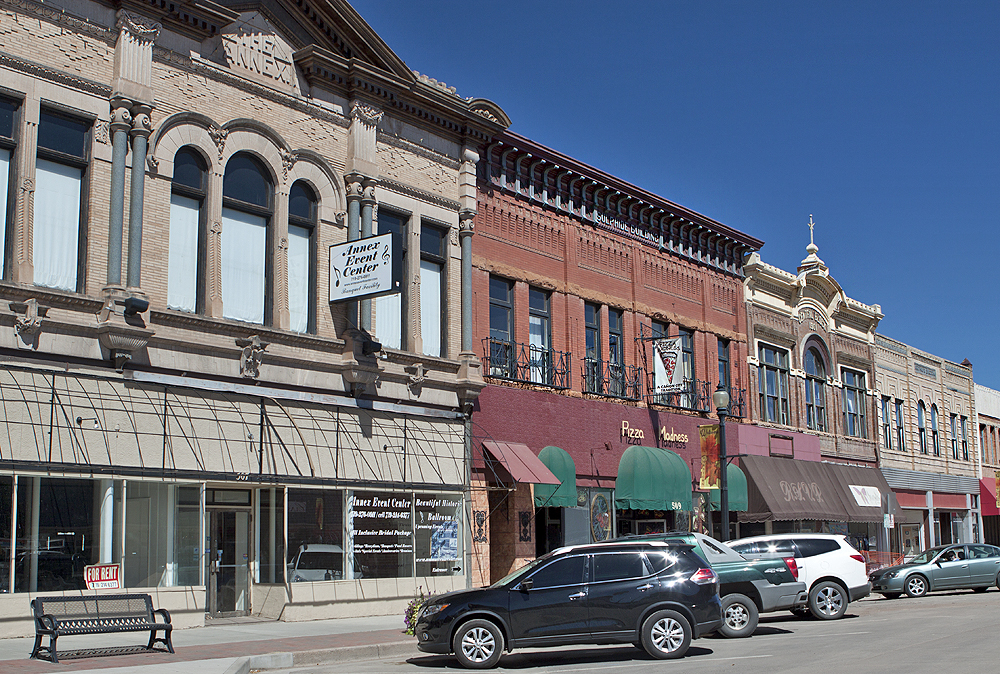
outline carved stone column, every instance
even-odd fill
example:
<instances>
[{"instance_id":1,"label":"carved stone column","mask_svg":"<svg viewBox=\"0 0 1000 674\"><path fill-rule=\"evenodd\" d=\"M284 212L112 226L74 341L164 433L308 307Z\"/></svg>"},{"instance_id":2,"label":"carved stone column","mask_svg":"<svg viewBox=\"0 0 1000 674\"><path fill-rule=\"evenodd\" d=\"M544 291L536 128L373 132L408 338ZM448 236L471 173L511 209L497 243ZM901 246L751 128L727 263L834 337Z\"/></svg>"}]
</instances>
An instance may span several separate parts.
<instances>
[{"instance_id":1,"label":"carved stone column","mask_svg":"<svg viewBox=\"0 0 1000 674\"><path fill-rule=\"evenodd\" d=\"M121 288L123 232L124 216L124 190L126 163L128 147L128 135L132 125L131 108L131 101L122 97L115 97L110 100L111 107L112 157L111 189L109 211L108 262L107 277L107 285L109 289Z\"/></svg>"},{"instance_id":2,"label":"carved stone column","mask_svg":"<svg viewBox=\"0 0 1000 674\"><path fill-rule=\"evenodd\" d=\"M349 242L360 238L361 203L364 192L364 176L356 173L345 175L347 207L348 206L348 229L347 238ZM348 302L347 313L348 324L352 328L359 329L359 310L357 302Z\"/></svg>"},{"instance_id":3,"label":"carved stone column","mask_svg":"<svg viewBox=\"0 0 1000 674\"><path fill-rule=\"evenodd\" d=\"M472 237L474 233L474 223L475 211L462 210L460 214L459 232L461 251L461 352L468 353L473 353L472 318Z\"/></svg>"},{"instance_id":4,"label":"carved stone column","mask_svg":"<svg viewBox=\"0 0 1000 674\"><path fill-rule=\"evenodd\" d=\"M145 172L147 149L147 140L151 131L151 106L141 103L132 107L132 167L130 201L129 234L127 272L127 287L137 291L141 283L141 262Z\"/></svg>"},{"instance_id":5,"label":"carved stone column","mask_svg":"<svg viewBox=\"0 0 1000 674\"><path fill-rule=\"evenodd\" d=\"M366 178L363 182L363 193L361 201L361 238L370 237L372 233L373 221L373 214L376 203L376 180ZM359 326L361 330L370 333L372 328L372 299L362 299L360 305Z\"/></svg>"}]
</instances>

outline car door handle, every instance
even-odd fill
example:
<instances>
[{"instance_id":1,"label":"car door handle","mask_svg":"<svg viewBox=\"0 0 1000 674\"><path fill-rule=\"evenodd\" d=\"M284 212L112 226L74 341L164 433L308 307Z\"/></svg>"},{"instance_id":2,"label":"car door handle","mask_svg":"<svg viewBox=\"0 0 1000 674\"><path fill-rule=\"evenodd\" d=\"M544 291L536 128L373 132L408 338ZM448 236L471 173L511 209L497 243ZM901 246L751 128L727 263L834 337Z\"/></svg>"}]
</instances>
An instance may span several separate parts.
<instances>
[{"instance_id":1,"label":"car door handle","mask_svg":"<svg viewBox=\"0 0 1000 674\"><path fill-rule=\"evenodd\" d=\"M965 564L960 567L962 568L969 568L969 565L967 564Z\"/></svg>"},{"instance_id":2,"label":"car door handle","mask_svg":"<svg viewBox=\"0 0 1000 674\"><path fill-rule=\"evenodd\" d=\"M648 583L637 587L637 589L642 591L650 589L654 586L652 585L654 584Z\"/></svg>"},{"instance_id":3,"label":"car door handle","mask_svg":"<svg viewBox=\"0 0 1000 674\"><path fill-rule=\"evenodd\" d=\"M587 593L582 591L580 592L569 595L569 600L574 600L586 597Z\"/></svg>"}]
</instances>

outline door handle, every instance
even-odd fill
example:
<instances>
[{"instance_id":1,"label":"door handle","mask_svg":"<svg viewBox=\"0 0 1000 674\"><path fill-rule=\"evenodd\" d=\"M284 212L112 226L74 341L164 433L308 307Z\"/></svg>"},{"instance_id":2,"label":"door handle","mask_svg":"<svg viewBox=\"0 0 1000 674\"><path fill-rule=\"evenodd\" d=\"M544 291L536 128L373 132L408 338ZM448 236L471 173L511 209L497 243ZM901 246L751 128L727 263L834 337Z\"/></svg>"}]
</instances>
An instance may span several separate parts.
<instances>
[{"instance_id":1,"label":"door handle","mask_svg":"<svg viewBox=\"0 0 1000 674\"><path fill-rule=\"evenodd\" d=\"M570 600L574 600L586 597L586 592L580 591L582 592L575 593L568 596Z\"/></svg>"},{"instance_id":2,"label":"door handle","mask_svg":"<svg viewBox=\"0 0 1000 674\"><path fill-rule=\"evenodd\" d=\"M967 564L965 564L960 567L964 569L970 568L969 567L969 565Z\"/></svg>"},{"instance_id":3,"label":"door handle","mask_svg":"<svg viewBox=\"0 0 1000 674\"><path fill-rule=\"evenodd\" d=\"M650 583L647 583L636 588L639 590L643 590L641 591L647 590L652 588L654 586Z\"/></svg>"}]
</instances>

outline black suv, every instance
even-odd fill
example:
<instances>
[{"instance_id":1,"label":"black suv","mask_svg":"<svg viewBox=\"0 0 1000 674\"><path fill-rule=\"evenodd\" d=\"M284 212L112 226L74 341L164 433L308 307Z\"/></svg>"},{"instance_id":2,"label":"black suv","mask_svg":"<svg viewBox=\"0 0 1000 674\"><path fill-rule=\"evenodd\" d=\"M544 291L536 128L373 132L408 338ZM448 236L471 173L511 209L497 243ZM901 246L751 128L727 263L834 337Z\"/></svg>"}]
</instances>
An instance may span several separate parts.
<instances>
[{"instance_id":1,"label":"black suv","mask_svg":"<svg viewBox=\"0 0 1000 674\"><path fill-rule=\"evenodd\" d=\"M618 541L560 548L534 560L490 587L452 592L429 599L419 612L415 632L420 650L432 653L454 653L460 664L470 669L495 667L505 649L576 644L633 643L657 659L678 658L686 653L691 640L716 630L721 622L718 576L690 545L651 541Z\"/></svg>"}]
</instances>

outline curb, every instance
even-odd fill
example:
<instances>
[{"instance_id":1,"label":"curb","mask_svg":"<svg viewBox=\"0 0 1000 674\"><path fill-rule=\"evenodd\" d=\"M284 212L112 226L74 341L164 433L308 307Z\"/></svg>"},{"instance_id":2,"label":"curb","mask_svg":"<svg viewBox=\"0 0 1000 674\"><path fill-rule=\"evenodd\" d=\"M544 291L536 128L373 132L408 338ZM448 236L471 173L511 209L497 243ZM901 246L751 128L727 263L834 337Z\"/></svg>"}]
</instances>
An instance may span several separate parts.
<instances>
[{"instance_id":1,"label":"curb","mask_svg":"<svg viewBox=\"0 0 1000 674\"><path fill-rule=\"evenodd\" d=\"M227 669L223 674L248 674L251 670L256 671L279 670L302 666L319 665L370 659L377 659L417 654L418 652L412 640L404 641L295 652L282 652L258 655L240 658Z\"/></svg>"}]
</instances>

